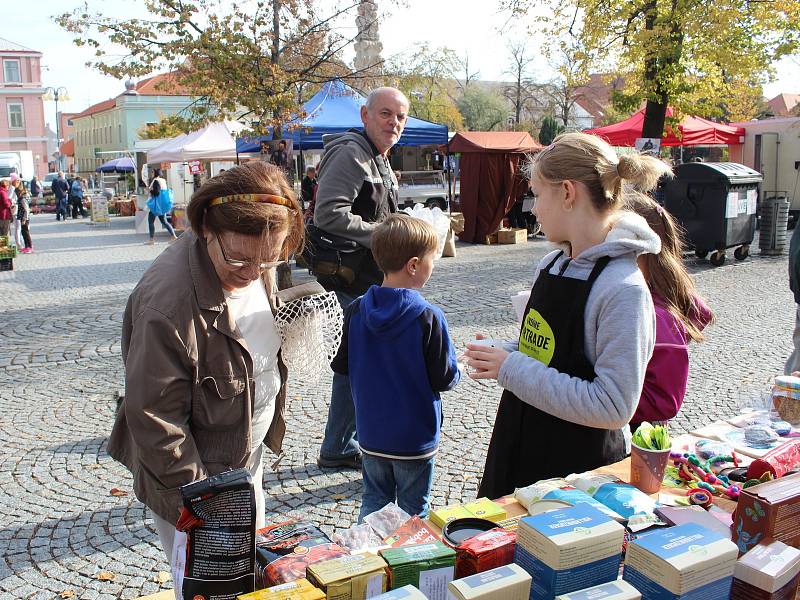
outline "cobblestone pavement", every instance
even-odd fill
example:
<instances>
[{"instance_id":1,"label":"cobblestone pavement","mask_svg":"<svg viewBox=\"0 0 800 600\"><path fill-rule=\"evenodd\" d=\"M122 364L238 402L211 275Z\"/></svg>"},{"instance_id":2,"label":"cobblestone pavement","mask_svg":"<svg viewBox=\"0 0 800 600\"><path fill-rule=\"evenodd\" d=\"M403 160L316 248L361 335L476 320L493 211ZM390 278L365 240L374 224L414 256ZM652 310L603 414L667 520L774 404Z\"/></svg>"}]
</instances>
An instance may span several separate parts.
<instances>
[{"instance_id":1,"label":"cobblestone pavement","mask_svg":"<svg viewBox=\"0 0 800 600\"><path fill-rule=\"evenodd\" d=\"M85 599L134 598L172 585L158 582L158 571L167 570L149 514L132 496L112 496L111 489L132 490L129 474L106 455L105 445L115 409L114 393L122 388L123 376L118 339L126 297L152 259L167 246L163 236L155 247L143 245L144 237L133 234L132 218L114 218L108 228L94 228L86 221L56 222L52 216L35 216L31 229L37 253L16 259L13 279L0 272L0 557L0 600L15 598L55 598L66 589ZM716 312L718 323L708 330L707 343L691 346L692 369L688 397L675 425L683 430L734 412L738 402L763 390L788 355L795 306L787 288L786 257L754 258L714 269L705 262L688 261L700 289ZM510 339L516 334L509 295L532 285L532 268L548 247L539 240L519 246L460 246L458 258L441 260L425 293L429 299L443 308L459 349L477 332ZM327 412L329 376L312 388L293 381L290 387L288 453L277 471L265 476L269 514L305 515L330 530L352 524L359 505L359 474L318 470L315 462ZM466 381L443 398L446 417L432 500L437 505L474 498L500 391L495 384ZM97 580L99 571L113 572L113 581Z\"/></svg>"}]
</instances>

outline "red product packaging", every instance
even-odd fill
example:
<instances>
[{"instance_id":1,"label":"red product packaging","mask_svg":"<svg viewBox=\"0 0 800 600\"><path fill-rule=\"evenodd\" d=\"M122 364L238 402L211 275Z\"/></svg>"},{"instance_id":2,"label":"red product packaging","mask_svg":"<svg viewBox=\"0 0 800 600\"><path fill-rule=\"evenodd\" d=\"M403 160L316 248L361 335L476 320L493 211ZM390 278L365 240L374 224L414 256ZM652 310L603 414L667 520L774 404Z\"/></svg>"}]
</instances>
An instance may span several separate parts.
<instances>
[{"instance_id":1,"label":"red product packaging","mask_svg":"<svg viewBox=\"0 0 800 600\"><path fill-rule=\"evenodd\" d=\"M461 579L468 576L512 563L514 559L516 540L516 532L498 527L469 538L460 544L456 549L456 564L455 579Z\"/></svg>"},{"instance_id":2,"label":"red product packaging","mask_svg":"<svg viewBox=\"0 0 800 600\"><path fill-rule=\"evenodd\" d=\"M309 565L349 554L348 550L334 543L321 531L310 523L294 520L284 522L268 526L256 532L256 581L258 588L268 587L297 580L306 577L306 569Z\"/></svg>"},{"instance_id":3,"label":"red product packaging","mask_svg":"<svg viewBox=\"0 0 800 600\"><path fill-rule=\"evenodd\" d=\"M440 541L439 537L431 531L429 527L420 517L415 515L409 519L389 537L384 540L385 543L395 547L428 543Z\"/></svg>"},{"instance_id":4,"label":"red product packaging","mask_svg":"<svg viewBox=\"0 0 800 600\"><path fill-rule=\"evenodd\" d=\"M800 466L800 439L793 439L775 448L760 458L753 461L748 467L747 476L748 479L759 479L765 472L770 472L774 478L781 477L790 471Z\"/></svg>"}]
</instances>

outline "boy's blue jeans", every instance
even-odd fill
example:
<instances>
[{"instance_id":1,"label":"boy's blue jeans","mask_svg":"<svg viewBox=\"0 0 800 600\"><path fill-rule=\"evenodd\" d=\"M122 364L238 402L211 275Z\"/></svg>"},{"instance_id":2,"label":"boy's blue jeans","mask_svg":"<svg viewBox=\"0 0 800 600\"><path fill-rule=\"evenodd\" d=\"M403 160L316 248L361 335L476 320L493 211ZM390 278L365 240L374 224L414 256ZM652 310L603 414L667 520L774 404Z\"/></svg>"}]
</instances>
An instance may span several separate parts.
<instances>
[{"instance_id":1,"label":"boy's blue jeans","mask_svg":"<svg viewBox=\"0 0 800 600\"><path fill-rule=\"evenodd\" d=\"M362 522L365 516L382 508L390 502L394 502L410 515L419 515L424 518L428 515L435 457L412 460L393 459L378 457L363 453L362 460L363 493L359 521Z\"/></svg>"},{"instance_id":2,"label":"boy's blue jeans","mask_svg":"<svg viewBox=\"0 0 800 600\"><path fill-rule=\"evenodd\" d=\"M320 449L320 456L329 459L352 457L360 453L360 448L357 441L355 411L350 384L349 377L334 372L330 404L324 437ZM339 291L335 291L337 298L344 311L356 297Z\"/></svg>"}]
</instances>

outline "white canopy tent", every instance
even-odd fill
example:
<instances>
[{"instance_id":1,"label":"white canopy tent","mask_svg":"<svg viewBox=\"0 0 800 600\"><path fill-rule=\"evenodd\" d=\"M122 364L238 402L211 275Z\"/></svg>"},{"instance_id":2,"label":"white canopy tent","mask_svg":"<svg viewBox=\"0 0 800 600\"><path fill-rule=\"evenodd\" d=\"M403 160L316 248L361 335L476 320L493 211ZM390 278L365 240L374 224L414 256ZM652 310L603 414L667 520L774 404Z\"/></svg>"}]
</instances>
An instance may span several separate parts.
<instances>
[{"instance_id":1,"label":"white canopy tent","mask_svg":"<svg viewBox=\"0 0 800 600\"><path fill-rule=\"evenodd\" d=\"M224 121L210 124L202 129L167 140L162 144L152 149L147 152L147 164L174 163L179 163L197 160L231 161L236 160L236 134L244 127L239 123L232 121Z\"/></svg>"}]
</instances>

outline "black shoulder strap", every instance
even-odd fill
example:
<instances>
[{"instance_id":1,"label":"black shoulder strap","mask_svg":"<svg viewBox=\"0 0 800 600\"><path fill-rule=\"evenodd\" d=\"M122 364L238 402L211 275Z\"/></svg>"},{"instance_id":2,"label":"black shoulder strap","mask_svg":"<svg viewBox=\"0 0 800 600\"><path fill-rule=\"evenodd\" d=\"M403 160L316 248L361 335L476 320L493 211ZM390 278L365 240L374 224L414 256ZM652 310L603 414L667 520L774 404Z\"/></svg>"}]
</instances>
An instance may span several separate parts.
<instances>
[{"instance_id":1,"label":"black shoulder strap","mask_svg":"<svg viewBox=\"0 0 800 600\"><path fill-rule=\"evenodd\" d=\"M560 257L564 254L563 250L557 254L547 266L544 270L545 273L549 273L552 268Z\"/></svg>"},{"instance_id":2,"label":"black shoulder strap","mask_svg":"<svg viewBox=\"0 0 800 600\"><path fill-rule=\"evenodd\" d=\"M590 288L600 274L612 259L608 256L604 256L597 260L597 261L587 280Z\"/></svg>"}]
</instances>

